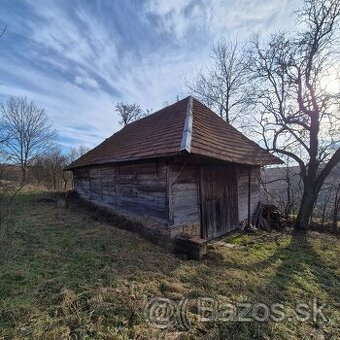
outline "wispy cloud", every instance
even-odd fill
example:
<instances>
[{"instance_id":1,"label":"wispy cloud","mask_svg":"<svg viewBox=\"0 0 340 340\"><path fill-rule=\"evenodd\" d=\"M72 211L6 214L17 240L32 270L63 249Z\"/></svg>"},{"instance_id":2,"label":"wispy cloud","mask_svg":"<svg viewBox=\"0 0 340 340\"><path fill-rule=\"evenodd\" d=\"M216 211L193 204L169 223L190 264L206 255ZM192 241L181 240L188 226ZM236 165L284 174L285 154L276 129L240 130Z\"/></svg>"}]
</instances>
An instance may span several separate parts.
<instances>
[{"instance_id":1,"label":"wispy cloud","mask_svg":"<svg viewBox=\"0 0 340 340\"><path fill-rule=\"evenodd\" d=\"M75 84L80 85L78 86L83 86L94 89L98 89L99 86L96 80L85 76L81 76L77 75L74 79Z\"/></svg>"},{"instance_id":2,"label":"wispy cloud","mask_svg":"<svg viewBox=\"0 0 340 340\"><path fill-rule=\"evenodd\" d=\"M0 2L0 24L9 25L6 34L0 41L0 97L4 100L11 95L27 95L46 108L59 131L61 140L65 147L80 143L93 146L117 130L119 125L114 113L114 104L118 101L138 102L144 108L157 109L166 101L170 102L186 94L184 79L191 76L197 67L207 60L213 40L217 38L236 35L242 39L247 39L252 31L267 31L283 28L289 22L290 13L299 5L299 1L285 0L243 0L237 1L179 0L119 1L99 0L84 1L14 0Z\"/></svg>"}]
</instances>

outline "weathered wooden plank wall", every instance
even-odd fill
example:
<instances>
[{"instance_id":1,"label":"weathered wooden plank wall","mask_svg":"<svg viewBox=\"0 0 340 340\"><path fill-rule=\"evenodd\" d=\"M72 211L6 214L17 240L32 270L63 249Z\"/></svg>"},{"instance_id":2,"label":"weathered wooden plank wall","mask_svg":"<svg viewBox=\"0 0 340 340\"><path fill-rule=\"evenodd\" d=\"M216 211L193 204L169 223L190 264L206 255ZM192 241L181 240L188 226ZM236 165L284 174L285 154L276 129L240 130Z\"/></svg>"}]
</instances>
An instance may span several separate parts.
<instances>
[{"instance_id":1,"label":"weathered wooden plank wall","mask_svg":"<svg viewBox=\"0 0 340 340\"><path fill-rule=\"evenodd\" d=\"M74 182L75 190L85 199L93 201L100 204L110 205L118 209L129 211L138 214L152 216L163 219L167 219L168 215L167 210L167 188L166 165L156 162L128 165L116 165L98 166L87 169L78 169L74 171Z\"/></svg>"},{"instance_id":2,"label":"weathered wooden plank wall","mask_svg":"<svg viewBox=\"0 0 340 340\"><path fill-rule=\"evenodd\" d=\"M200 223L200 215L198 193L197 170L197 166L181 165L183 166L171 165L169 167L168 185L169 187L169 216L170 220L173 225Z\"/></svg>"},{"instance_id":3,"label":"weathered wooden plank wall","mask_svg":"<svg viewBox=\"0 0 340 340\"><path fill-rule=\"evenodd\" d=\"M248 218L248 167L238 167L238 189L239 219L240 221L244 220ZM260 185L259 181L260 171L260 167L252 167L250 177L250 211L252 215L260 199Z\"/></svg>"},{"instance_id":4,"label":"weathered wooden plank wall","mask_svg":"<svg viewBox=\"0 0 340 340\"><path fill-rule=\"evenodd\" d=\"M74 188L80 195L82 197L85 199L90 199L90 193L91 195L90 186L90 176L89 169L77 169L77 170L73 172Z\"/></svg>"},{"instance_id":5,"label":"weathered wooden plank wall","mask_svg":"<svg viewBox=\"0 0 340 340\"><path fill-rule=\"evenodd\" d=\"M101 204L137 214L162 219L164 223L173 227L187 225L200 225L201 221L200 202L199 164L175 163L167 164L161 161L152 161L127 165L107 165L76 169L74 173L74 182L75 190L85 199ZM236 212L238 207L238 218L240 222L248 217L248 167L237 167L237 179L238 205L231 209ZM251 194L251 213L253 213L259 200L259 181L260 167L251 167Z\"/></svg>"}]
</instances>

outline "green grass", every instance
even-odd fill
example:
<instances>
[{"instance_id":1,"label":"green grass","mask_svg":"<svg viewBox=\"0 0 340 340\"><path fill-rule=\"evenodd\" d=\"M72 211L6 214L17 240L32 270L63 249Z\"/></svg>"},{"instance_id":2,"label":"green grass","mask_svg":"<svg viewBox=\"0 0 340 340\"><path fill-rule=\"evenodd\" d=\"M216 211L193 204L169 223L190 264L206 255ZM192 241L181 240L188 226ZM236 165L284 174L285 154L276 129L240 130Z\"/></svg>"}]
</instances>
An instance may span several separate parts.
<instances>
[{"instance_id":1,"label":"green grass","mask_svg":"<svg viewBox=\"0 0 340 340\"><path fill-rule=\"evenodd\" d=\"M269 233L262 232L252 235L235 234L225 238L226 242L245 246L231 249L221 246L210 246L207 257L201 261L185 261L134 234L114 227L91 218L91 213L73 206L68 210L57 208L53 202L42 202L38 200L51 194L26 192L19 196L10 226L12 241L7 256L7 260L0 262L0 339L158 339L311 339L336 339L340 332L340 267L339 263L340 241L333 236L313 232L306 236L275 232ZM288 314L293 316L294 307L298 302L309 303L315 298L326 305L324 312L329 321L312 321L301 322L294 319L277 322L234 322L230 321L202 322L197 317L197 297L212 297L224 302L282 303ZM155 296L166 297L177 303L184 298L189 299L188 317L191 324L189 331L177 325L164 330L149 327L143 310L147 300Z\"/></svg>"}]
</instances>

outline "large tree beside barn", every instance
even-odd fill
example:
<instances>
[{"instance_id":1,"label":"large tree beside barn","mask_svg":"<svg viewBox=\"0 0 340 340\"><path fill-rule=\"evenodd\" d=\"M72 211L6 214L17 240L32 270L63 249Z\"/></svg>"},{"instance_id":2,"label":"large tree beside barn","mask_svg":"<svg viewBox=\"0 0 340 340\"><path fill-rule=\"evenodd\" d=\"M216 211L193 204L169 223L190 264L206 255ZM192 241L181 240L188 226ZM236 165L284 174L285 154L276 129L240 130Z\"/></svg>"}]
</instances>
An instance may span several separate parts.
<instances>
[{"instance_id":1,"label":"large tree beside barn","mask_svg":"<svg viewBox=\"0 0 340 340\"><path fill-rule=\"evenodd\" d=\"M262 129L263 139L268 149L292 159L298 164L303 185L303 193L294 228L301 229L307 229L318 194L327 176L340 160L340 143L339 88L331 84L338 84L337 71L337 63L339 54L339 32L340 0L309 0L305 2L303 10L299 12L297 30L293 35L280 33L271 37L269 43L261 43L258 38L253 42L254 47L252 57L249 63L249 67L254 81L253 99L261 115L259 125Z\"/></svg>"},{"instance_id":2,"label":"large tree beside barn","mask_svg":"<svg viewBox=\"0 0 340 340\"><path fill-rule=\"evenodd\" d=\"M240 126L245 133L259 136L266 148L284 158L288 157L299 166L299 174L304 187L300 202L295 225L298 230L307 228L319 193L326 178L340 160L340 128L339 105L340 101L339 86L339 16L340 0L306 0L302 9L296 14L296 30L288 33L277 33L268 38L258 37L246 48L240 44L220 42L213 48L211 66L201 69L193 83L189 84L189 89L200 97L210 107L223 114L231 124ZM246 124L242 123L242 117L246 117Z\"/></svg>"}]
</instances>

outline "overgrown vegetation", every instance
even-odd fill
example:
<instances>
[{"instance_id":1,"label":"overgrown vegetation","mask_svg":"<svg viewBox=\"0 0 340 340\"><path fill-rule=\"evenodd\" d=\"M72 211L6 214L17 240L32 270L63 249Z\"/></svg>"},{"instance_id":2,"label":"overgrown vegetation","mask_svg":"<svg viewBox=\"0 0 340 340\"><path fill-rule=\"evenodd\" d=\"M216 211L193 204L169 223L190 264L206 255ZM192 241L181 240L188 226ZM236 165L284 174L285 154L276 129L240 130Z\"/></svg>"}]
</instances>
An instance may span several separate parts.
<instances>
[{"instance_id":1,"label":"overgrown vegetation","mask_svg":"<svg viewBox=\"0 0 340 340\"><path fill-rule=\"evenodd\" d=\"M275 232L229 236L224 241L236 244L235 248L211 245L206 259L200 262L182 260L134 234L100 222L92 217L89 211L72 205L68 210L57 207L54 194L46 193L23 192L19 194L10 227L14 235L10 250L10 258L0 264L0 338L55 339L148 339L152 338L173 339L250 339L270 339L336 338L340 331L339 326L340 267L338 259L340 243L336 237L311 232L306 236ZM229 302L245 301L284 304L290 316L297 302L309 303L314 297L326 306L323 311L330 322L317 321L299 322L287 319L281 322L215 322L198 322L195 302L198 297L212 297ZM170 298L177 303L183 298L191 299L188 317L192 325L188 331L177 327L163 330L150 328L144 314L144 306L147 300L155 296Z\"/></svg>"}]
</instances>

